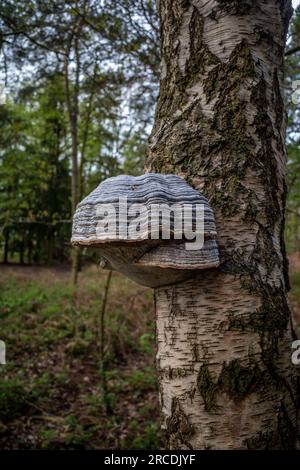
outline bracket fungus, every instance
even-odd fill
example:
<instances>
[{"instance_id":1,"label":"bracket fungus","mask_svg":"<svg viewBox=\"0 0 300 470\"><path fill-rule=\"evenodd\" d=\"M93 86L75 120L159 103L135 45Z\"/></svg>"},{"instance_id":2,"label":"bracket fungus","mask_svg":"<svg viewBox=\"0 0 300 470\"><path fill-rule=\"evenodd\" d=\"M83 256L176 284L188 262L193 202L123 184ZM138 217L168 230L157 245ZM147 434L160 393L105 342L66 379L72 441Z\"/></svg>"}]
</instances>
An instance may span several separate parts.
<instances>
[{"instance_id":1,"label":"bracket fungus","mask_svg":"<svg viewBox=\"0 0 300 470\"><path fill-rule=\"evenodd\" d=\"M89 246L97 250L102 258L100 265L105 268L119 271L142 285L153 287L159 287L185 281L194 275L196 271L213 268L219 266L219 253L216 240L217 234L213 212L206 198L199 192L187 184L183 178L173 175L147 173L137 177L122 175L105 180L100 185L78 204L73 220L71 244L75 245Z\"/></svg>"}]
</instances>

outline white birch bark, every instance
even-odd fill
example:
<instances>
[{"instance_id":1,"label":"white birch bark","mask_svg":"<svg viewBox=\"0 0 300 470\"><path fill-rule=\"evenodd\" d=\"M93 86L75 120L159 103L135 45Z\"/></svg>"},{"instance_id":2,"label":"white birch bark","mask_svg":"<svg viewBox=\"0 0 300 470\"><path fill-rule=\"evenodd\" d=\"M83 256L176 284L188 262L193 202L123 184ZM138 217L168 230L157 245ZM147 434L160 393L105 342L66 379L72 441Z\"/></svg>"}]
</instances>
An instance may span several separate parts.
<instances>
[{"instance_id":1,"label":"white birch bark","mask_svg":"<svg viewBox=\"0 0 300 470\"><path fill-rule=\"evenodd\" d=\"M290 0L165 0L159 2L162 42L161 88L155 123L150 141L147 170L181 175L208 197L216 216L222 260L221 269L204 271L185 283L155 290L157 322L157 361L160 378L160 395L164 428L170 449L293 449L296 445L299 382L295 368L290 362L293 334L287 298L288 283L287 266L283 237L286 188L284 179L286 156L284 144L285 118L281 87L285 38L291 11Z\"/></svg>"}]
</instances>

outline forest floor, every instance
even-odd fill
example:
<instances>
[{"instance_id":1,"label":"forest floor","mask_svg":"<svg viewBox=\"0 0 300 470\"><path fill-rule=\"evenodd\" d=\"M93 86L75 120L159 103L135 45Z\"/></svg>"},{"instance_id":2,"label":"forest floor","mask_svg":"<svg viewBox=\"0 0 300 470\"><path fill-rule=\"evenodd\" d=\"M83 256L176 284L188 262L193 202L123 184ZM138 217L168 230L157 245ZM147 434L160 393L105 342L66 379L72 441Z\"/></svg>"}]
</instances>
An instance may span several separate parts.
<instances>
[{"instance_id":1,"label":"forest floor","mask_svg":"<svg viewBox=\"0 0 300 470\"><path fill-rule=\"evenodd\" d=\"M107 274L93 266L84 269L79 278L78 297L73 301L69 270L65 268L6 266L0 268L0 318L1 324L0 339L6 342L7 365L0 365L0 449L157 449L162 447L162 438L159 428L159 407L155 363L154 316L151 290L141 287L113 272L106 311L105 360L108 389L104 400L101 386L99 340L100 330L99 319ZM300 253L290 255L290 267L292 287L290 298L296 325L300 325Z\"/></svg>"},{"instance_id":2,"label":"forest floor","mask_svg":"<svg viewBox=\"0 0 300 470\"><path fill-rule=\"evenodd\" d=\"M300 251L289 255L290 278L291 284L291 289L289 297L292 311L295 329L298 337L300 338Z\"/></svg>"},{"instance_id":3,"label":"forest floor","mask_svg":"<svg viewBox=\"0 0 300 470\"><path fill-rule=\"evenodd\" d=\"M134 449L154 449L160 447L158 394L154 360L155 356L154 319L151 290L136 285L117 273L113 273L106 311L105 355L108 389L104 400L101 387L99 344L99 319L107 273L101 272L95 267L89 267L80 274L77 301L73 303L69 270L62 268L2 266L0 268L0 316L1 322L0 339L6 342L6 365L0 365L0 449L99 449L103 448Z\"/></svg>"}]
</instances>

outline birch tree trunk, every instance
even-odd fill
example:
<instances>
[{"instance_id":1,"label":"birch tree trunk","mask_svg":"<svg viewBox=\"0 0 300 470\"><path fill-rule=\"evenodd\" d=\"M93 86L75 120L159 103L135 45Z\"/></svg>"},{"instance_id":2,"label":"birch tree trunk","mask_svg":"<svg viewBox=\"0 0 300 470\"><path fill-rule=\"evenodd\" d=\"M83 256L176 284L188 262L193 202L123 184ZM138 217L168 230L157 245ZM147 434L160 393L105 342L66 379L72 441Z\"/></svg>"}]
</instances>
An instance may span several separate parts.
<instances>
[{"instance_id":1,"label":"birch tree trunk","mask_svg":"<svg viewBox=\"0 0 300 470\"><path fill-rule=\"evenodd\" d=\"M285 115L281 90L285 39L292 8L289 0L162 0L158 5L161 21L162 57L160 93L146 167L148 171L179 174L208 197L216 216L222 263L220 269L205 271L186 283L157 289L155 295L157 318L158 364L162 413L169 449L292 449L296 447L299 385L296 368L291 364L291 344L294 339L287 297L288 283L288 269L283 237L286 188L284 176L286 159L285 146Z\"/></svg>"}]
</instances>

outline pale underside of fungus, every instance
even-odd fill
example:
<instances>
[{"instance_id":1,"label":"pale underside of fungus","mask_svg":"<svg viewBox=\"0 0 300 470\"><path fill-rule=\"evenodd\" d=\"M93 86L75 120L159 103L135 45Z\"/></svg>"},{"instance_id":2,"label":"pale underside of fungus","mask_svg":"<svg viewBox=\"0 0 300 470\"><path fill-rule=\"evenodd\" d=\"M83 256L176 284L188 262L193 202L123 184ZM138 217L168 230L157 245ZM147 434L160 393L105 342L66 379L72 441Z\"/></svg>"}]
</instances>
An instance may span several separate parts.
<instances>
[{"instance_id":1,"label":"pale underside of fungus","mask_svg":"<svg viewBox=\"0 0 300 470\"><path fill-rule=\"evenodd\" d=\"M184 281L193 276L197 271L214 268L219 265L219 254L216 240L217 234L213 212L204 196L186 183L180 176L147 173L137 177L125 175L110 178L104 181L82 201L78 205L74 215L71 241L73 245L88 246L97 250L102 257L101 266L105 268L119 271L141 284L152 287L158 287Z\"/></svg>"}]
</instances>

